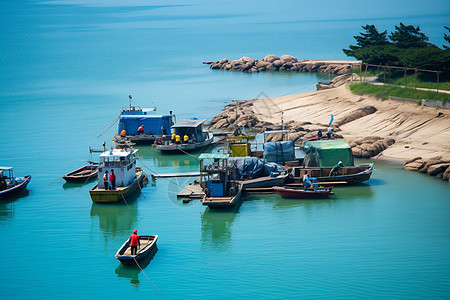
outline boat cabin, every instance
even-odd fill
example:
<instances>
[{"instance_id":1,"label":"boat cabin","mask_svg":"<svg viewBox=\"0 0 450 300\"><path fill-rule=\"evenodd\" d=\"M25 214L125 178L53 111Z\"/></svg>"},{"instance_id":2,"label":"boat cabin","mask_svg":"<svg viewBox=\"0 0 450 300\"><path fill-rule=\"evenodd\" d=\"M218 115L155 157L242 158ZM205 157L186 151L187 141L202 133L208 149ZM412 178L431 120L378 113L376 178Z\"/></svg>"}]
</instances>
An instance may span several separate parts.
<instances>
[{"instance_id":1,"label":"boat cabin","mask_svg":"<svg viewBox=\"0 0 450 300\"><path fill-rule=\"evenodd\" d=\"M208 134L204 130L203 123L207 120L205 119L198 120L196 119L194 120L186 119L179 122L172 126L173 132L175 135L179 135L182 140L184 136L187 135L189 139L189 143L196 143L203 142L208 139Z\"/></svg>"},{"instance_id":2,"label":"boat cabin","mask_svg":"<svg viewBox=\"0 0 450 300\"><path fill-rule=\"evenodd\" d=\"M303 146L303 150L305 153L305 157L303 163L304 167L332 167L340 161L347 167L354 166L354 160L351 148L349 144L342 140L321 140L317 141L306 141Z\"/></svg>"},{"instance_id":3,"label":"boat cabin","mask_svg":"<svg viewBox=\"0 0 450 300\"><path fill-rule=\"evenodd\" d=\"M127 135L132 136L138 135L138 130L141 125L144 125L144 133L151 135L171 135L172 115L154 115L132 114L122 114L119 119L118 131L117 133L119 136L124 129Z\"/></svg>"},{"instance_id":4,"label":"boat cabin","mask_svg":"<svg viewBox=\"0 0 450 300\"><path fill-rule=\"evenodd\" d=\"M137 149L131 149L112 149L104 152L99 156L98 177L98 186L103 188L103 177L107 169L108 173L108 179L113 169L116 177L116 187L127 186L132 183L136 176L136 169Z\"/></svg>"},{"instance_id":5,"label":"boat cabin","mask_svg":"<svg viewBox=\"0 0 450 300\"><path fill-rule=\"evenodd\" d=\"M208 197L223 197L227 195L231 186L230 179L228 164L229 154L202 153L199 157L200 163L200 185L203 189Z\"/></svg>"},{"instance_id":6,"label":"boat cabin","mask_svg":"<svg viewBox=\"0 0 450 300\"><path fill-rule=\"evenodd\" d=\"M0 190L4 190L16 184L15 179L15 178L13 175L13 167L0 167Z\"/></svg>"}]
</instances>

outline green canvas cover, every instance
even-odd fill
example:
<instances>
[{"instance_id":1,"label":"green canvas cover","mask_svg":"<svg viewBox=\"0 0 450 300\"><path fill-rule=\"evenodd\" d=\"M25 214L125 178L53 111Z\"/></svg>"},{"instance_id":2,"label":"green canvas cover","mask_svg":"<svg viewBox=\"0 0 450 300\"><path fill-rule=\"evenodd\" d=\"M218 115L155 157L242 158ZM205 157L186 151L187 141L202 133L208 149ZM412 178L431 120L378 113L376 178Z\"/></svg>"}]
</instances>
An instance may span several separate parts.
<instances>
[{"instance_id":1,"label":"green canvas cover","mask_svg":"<svg viewBox=\"0 0 450 300\"><path fill-rule=\"evenodd\" d=\"M331 167L335 165L340 161L346 166L354 166L354 161L351 148L345 141L339 140L320 140L318 141L306 141L303 146L303 149L305 153L304 165L310 167Z\"/></svg>"}]
</instances>

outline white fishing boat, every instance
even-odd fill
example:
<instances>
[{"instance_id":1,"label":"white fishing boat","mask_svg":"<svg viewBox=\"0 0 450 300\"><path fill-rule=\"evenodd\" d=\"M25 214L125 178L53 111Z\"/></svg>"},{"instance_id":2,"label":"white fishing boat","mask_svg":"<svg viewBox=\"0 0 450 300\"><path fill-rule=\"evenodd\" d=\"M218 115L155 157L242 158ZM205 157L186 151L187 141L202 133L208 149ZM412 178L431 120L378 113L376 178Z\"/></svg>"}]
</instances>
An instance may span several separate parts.
<instances>
[{"instance_id":1,"label":"white fishing boat","mask_svg":"<svg viewBox=\"0 0 450 300\"><path fill-rule=\"evenodd\" d=\"M93 202L111 202L126 201L126 197L135 191L142 188L148 181L146 174L143 172L142 168L136 167L137 154L138 150L130 148L122 149L113 149L106 151L99 156L98 177L98 182L96 186L89 191ZM115 175L115 187L111 187L112 183L108 178L113 171ZM103 178L106 172L107 173L108 181L106 187L105 186Z\"/></svg>"}]
</instances>

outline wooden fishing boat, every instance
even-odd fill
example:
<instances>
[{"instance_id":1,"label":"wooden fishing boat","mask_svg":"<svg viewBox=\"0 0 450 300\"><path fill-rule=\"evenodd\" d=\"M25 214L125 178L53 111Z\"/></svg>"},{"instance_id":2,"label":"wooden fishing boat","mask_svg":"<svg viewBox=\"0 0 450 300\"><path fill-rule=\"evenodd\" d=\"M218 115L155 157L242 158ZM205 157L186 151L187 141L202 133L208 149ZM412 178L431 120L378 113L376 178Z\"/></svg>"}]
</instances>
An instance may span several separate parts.
<instances>
[{"instance_id":1,"label":"wooden fishing boat","mask_svg":"<svg viewBox=\"0 0 450 300\"><path fill-rule=\"evenodd\" d=\"M126 201L126 197L139 189L140 190L148 181L147 175L143 172L142 168L136 167L137 154L138 150L136 149L113 149L102 153L99 158L100 160L98 170L98 184L89 191L91 198L93 202L111 202ZM110 185L105 189L103 178L104 174L109 170L114 172L116 179L115 181L116 187L112 189Z\"/></svg>"},{"instance_id":2,"label":"wooden fishing boat","mask_svg":"<svg viewBox=\"0 0 450 300\"><path fill-rule=\"evenodd\" d=\"M80 168L66 174L62 177L68 182L85 182L92 179L96 178L98 174L98 171L97 166L89 165L87 165Z\"/></svg>"},{"instance_id":3,"label":"wooden fishing boat","mask_svg":"<svg viewBox=\"0 0 450 300\"><path fill-rule=\"evenodd\" d=\"M14 194L26 188L31 179L31 174L23 177L13 177L13 167L0 167L0 199L5 198Z\"/></svg>"},{"instance_id":4,"label":"wooden fishing boat","mask_svg":"<svg viewBox=\"0 0 450 300\"><path fill-rule=\"evenodd\" d=\"M179 143L172 141L161 141L161 143L157 143L156 148L162 152L167 153L171 153L188 152L198 150L204 148L208 146L212 143L213 139L213 135L209 132L203 129L203 123L207 120L206 119L202 120L183 120L172 126L173 131L175 136L181 139ZM187 142L184 142L184 138L186 135L188 139Z\"/></svg>"},{"instance_id":5,"label":"wooden fishing boat","mask_svg":"<svg viewBox=\"0 0 450 300\"><path fill-rule=\"evenodd\" d=\"M329 176L332 167L293 167L291 173L291 181L296 182L301 182L304 175L315 178L320 182L345 182L351 184L360 183L370 179L372 173L374 168L373 162L368 164L363 164L355 166L343 167L340 169L338 175L333 176Z\"/></svg>"},{"instance_id":6,"label":"wooden fishing boat","mask_svg":"<svg viewBox=\"0 0 450 300\"><path fill-rule=\"evenodd\" d=\"M139 263L150 255L154 255L157 250L157 246L156 242L157 242L158 235L140 235L139 242L140 240L140 246L137 251L137 255L131 255L131 248L129 245L129 240L126 241L120 248L115 255L115 258L119 260L122 264L127 265L131 265Z\"/></svg>"},{"instance_id":7,"label":"wooden fishing boat","mask_svg":"<svg viewBox=\"0 0 450 300\"><path fill-rule=\"evenodd\" d=\"M283 187L274 186L273 188L275 192L284 198L308 199L320 199L329 198L330 194L332 194L332 187L320 188L316 190L313 189L311 190L298 189Z\"/></svg>"}]
</instances>

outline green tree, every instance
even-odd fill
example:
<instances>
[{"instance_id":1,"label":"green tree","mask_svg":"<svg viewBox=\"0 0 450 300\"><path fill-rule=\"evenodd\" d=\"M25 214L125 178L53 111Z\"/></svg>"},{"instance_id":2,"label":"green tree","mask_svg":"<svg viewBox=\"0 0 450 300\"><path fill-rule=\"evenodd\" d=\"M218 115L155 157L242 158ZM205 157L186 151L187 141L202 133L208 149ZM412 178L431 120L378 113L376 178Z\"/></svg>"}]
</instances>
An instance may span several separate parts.
<instances>
[{"instance_id":1,"label":"green tree","mask_svg":"<svg viewBox=\"0 0 450 300\"><path fill-rule=\"evenodd\" d=\"M447 35L445 32L444 34L444 38L449 44L450 42L450 35ZM446 26L443 27L448 30L450 33L450 28ZM448 46L444 45L443 46L445 49L450 48Z\"/></svg>"},{"instance_id":2,"label":"green tree","mask_svg":"<svg viewBox=\"0 0 450 300\"><path fill-rule=\"evenodd\" d=\"M431 46L436 46L428 42L429 38L425 34L421 32L419 26L415 27L412 25L407 26L400 22L400 26L395 26L396 31L392 32L389 37L394 43L397 47L402 48L423 48Z\"/></svg>"},{"instance_id":3,"label":"green tree","mask_svg":"<svg viewBox=\"0 0 450 300\"><path fill-rule=\"evenodd\" d=\"M358 45L350 45L349 48L351 49L343 49L343 51L346 55L354 57L358 59L362 59L363 58L358 58L366 55L359 53L361 49L368 47L377 46L381 46L389 44L387 37L387 30L383 32L379 33L374 25L367 24L366 26L362 26L365 32L360 32L360 36L354 36L354 37Z\"/></svg>"}]
</instances>

